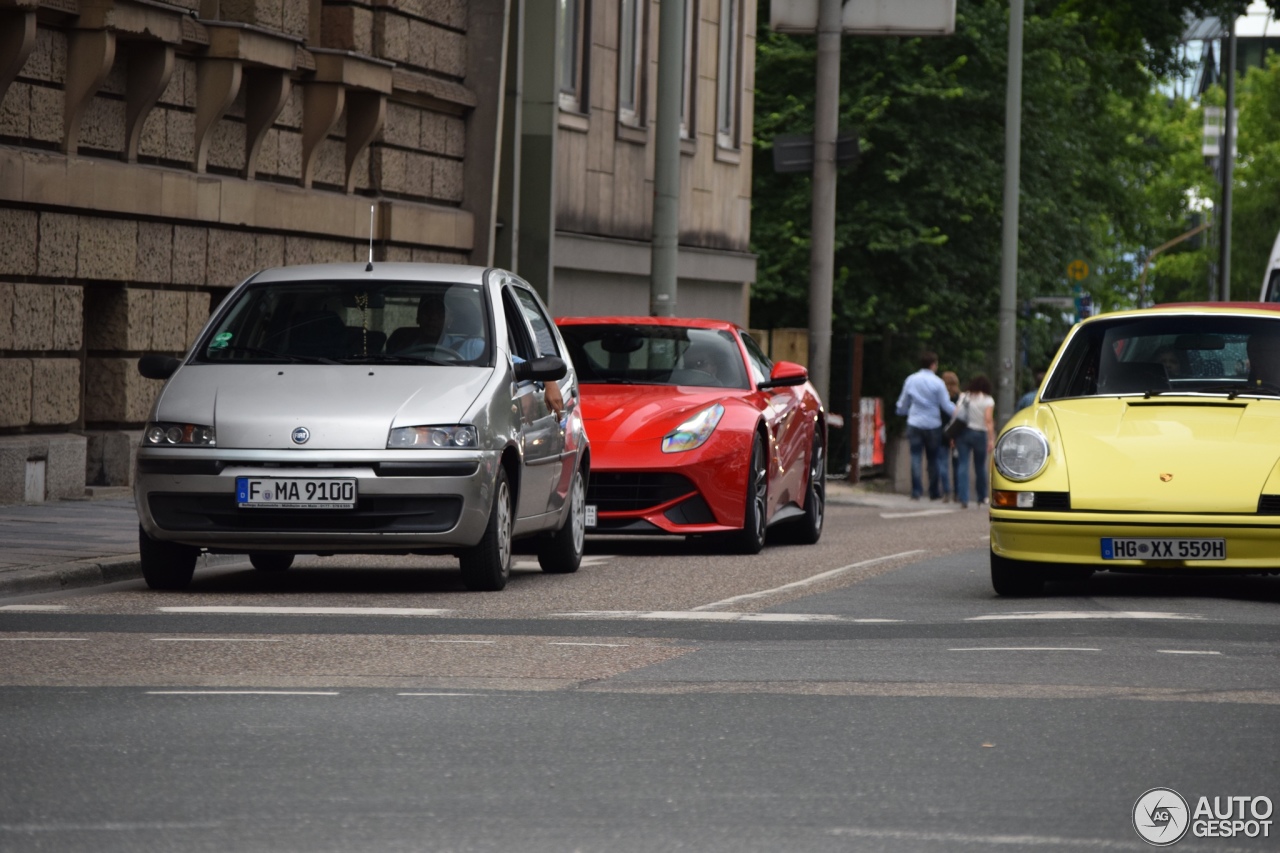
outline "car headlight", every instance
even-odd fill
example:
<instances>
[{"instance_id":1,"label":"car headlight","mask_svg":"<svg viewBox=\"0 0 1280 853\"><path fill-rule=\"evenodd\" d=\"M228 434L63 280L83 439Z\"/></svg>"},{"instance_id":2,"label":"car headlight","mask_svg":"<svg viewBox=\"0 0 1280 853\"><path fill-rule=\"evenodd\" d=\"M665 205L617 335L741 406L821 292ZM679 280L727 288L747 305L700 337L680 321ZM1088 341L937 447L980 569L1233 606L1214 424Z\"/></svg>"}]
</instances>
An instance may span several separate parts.
<instances>
[{"instance_id":1,"label":"car headlight","mask_svg":"<svg viewBox=\"0 0 1280 853\"><path fill-rule=\"evenodd\" d=\"M428 449L432 448L447 449L470 449L478 446L478 435L475 427L471 425L445 425L443 426L419 426L395 428L390 431L387 445L388 449L404 448Z\"/></svg>"},{"instance_id":2,"label":"car headlight","mask_svg":"<svg viewBox=\"0 0 1280 853\"><path fill-rule=\"evenodd\" d=\"M209 447L216 446L215 429L210 426L169 422L149 422L144 426L143 441L145 446L153 447L176 446L196 446Z\"/></svg>"},{"instance_id":3,"label":"car headlight","mask_svg":"<svg viewBox=\"0 0 1280 853\"><path fill-rule=\"evenodd\" d=\"M1040 431L1029 427L1015 427L1002 435L995 445L993 460L996 469L1007 479L1019 482L1029 480L1039 475L1047 464L1049 453L1048 442Z\"/></svg>"},{"instance_id":4,"label":"car headlight","mask_svg":"<svg viewBox=\"0 0 1280 853\"><path fill-rule=\"evenodd\" d=\"M701 411L678 426L662 439L661 450L666 453L681 452L695 449L703 444L710 436L724 414L724 406L719 403Z\"/></svg>"}]
</instances>

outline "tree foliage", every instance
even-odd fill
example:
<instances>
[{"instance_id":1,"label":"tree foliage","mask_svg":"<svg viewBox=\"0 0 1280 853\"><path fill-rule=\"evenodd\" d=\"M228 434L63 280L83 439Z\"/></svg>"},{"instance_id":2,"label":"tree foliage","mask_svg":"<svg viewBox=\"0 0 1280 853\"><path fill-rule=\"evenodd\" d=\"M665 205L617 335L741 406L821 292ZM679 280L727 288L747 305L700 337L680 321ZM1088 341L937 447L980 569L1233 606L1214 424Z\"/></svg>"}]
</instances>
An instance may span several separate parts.
<instances>
[{"instance_id":1,"label":"tree foliage","mask_svg":"<svg viewBox=\"0 0 1280 853\"><path fill-rule=\"evenodd\" d=\"M921 348L932 348L965 379L981 371L994 376L1000 283L1008 20L1008 0L958 0L955 34L941 38L843 38L841 60L840 127L856 129L861 152L857 165L840 169L837 193L834 331L867 336L864 393L891 397ZM1072 294L1065 272L1071 260L1086 259L1093 272L1087 283L1103 309L1134 304L1146 251L1185 230L1189 212L1187 188L1204 184L1197 111L1152 94L1160 75L1176 69L1175 47L1185 13L1205 14L1233 4L1167 0L1028 0L1025 8L1018 285L1020 301ZM773 172L771 143L776 134L812 132L816 39L773 33L763 7L757 48L753 246L760 259L751 307L755 327L807 326L811 176ZM1028 380L1068 326L1060 312L1037 311L1020 318ZM1156 279L1163 282L1172 256L1161 260ZM1260 165L1250 174L1270 178Z\"/></svg>"}]
</instances>

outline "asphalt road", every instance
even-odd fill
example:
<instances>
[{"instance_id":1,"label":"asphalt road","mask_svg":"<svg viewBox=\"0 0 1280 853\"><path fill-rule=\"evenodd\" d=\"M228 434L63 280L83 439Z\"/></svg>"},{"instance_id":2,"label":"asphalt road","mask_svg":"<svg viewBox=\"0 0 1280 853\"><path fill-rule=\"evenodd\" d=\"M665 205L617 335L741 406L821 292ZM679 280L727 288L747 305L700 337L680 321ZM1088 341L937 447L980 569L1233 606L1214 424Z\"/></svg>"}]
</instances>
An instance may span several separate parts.
<instances>
[{"instance_id":1,"label":"asphalt road","mask_svg":"<svg viewBox=\"0 0 1280 853\"><path fill-rule=\"evenodd\" d=\"M1101 576L1030 599L996 599L987 580L985 515L926 504L907 511L833 505L823 540L816 546L771 545L757 557L733 557L681 540L592 539L587 564L576 576L548 576L526 566L502 593L465 593L449 559L309 559L285 574L263 574L243 564L201 568L188 592L155 594L136 582L0 602L0 850L13 851L754 851L1146 850L1131 821L1135 801L1152 787L1172 787L1195 809L1199 797L1280 797L1280 579ZM1266 838L1185 836L1176 850L1275 850L1275 831Z\"/></svg>"}]
</instances>

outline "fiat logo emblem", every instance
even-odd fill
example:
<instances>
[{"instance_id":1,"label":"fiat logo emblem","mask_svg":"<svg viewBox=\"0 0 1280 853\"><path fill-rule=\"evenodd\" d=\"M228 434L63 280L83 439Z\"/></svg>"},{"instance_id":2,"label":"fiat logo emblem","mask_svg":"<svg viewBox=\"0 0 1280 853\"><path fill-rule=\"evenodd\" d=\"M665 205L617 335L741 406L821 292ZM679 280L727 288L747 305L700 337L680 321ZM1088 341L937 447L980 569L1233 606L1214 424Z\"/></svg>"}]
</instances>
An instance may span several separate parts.
<instances>
[{"instance_id":1,"label":"fiat logo emblem","mask_svg":"<svg viewBox=\"0 0 1280 853\"><path fill-rule=\"evenodd\" d=\"M310 437L310 433L308 429L300 426L295 429L292 433L292 441L296 444L300 445L306 443Z\"/></svg>"}]
</instances>

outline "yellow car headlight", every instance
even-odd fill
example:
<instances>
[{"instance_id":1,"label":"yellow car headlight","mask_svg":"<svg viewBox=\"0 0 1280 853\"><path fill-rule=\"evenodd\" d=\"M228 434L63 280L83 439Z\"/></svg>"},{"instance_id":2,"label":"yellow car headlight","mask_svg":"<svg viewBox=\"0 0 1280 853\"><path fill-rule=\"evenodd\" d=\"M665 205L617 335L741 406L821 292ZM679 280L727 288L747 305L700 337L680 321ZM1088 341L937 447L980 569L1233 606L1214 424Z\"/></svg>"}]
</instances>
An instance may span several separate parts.
<instances>
[{"instance_id":1,"label":"yellow car headlight","mask_svg":"<svg viewBox=\"0 0 1280 853\"><path fill-rule=\"evenodd\" d=\"M1040 431L1030 427L1021 426L1012 428L1003 434L996 443L993 456L994 465L1000 474L1006 478L1018 482L1027 481L1039 475L1045 469L1049 455L1049 446L1047 440Z\"/></svg>"}]
</instances>

